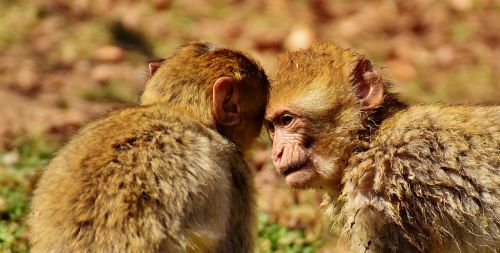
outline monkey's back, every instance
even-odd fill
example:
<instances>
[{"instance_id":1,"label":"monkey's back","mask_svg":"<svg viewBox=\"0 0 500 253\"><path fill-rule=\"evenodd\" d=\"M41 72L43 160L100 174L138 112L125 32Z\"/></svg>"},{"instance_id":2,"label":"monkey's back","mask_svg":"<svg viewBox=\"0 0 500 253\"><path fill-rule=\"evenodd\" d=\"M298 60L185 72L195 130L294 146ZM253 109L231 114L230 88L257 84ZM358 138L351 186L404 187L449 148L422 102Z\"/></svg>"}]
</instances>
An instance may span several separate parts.
<instances>
[{"instance_id":1,"label":"monkey's back","mask_svg":"<svg viewBox=\"0 0 500 253\"><path fill-rule=\"evenodd\" d=\"M342 221L344 231L349 230L350 223L365 216L369 223L365 228L368 234L378 234L379 238L373 238L370 242L372 249L379 247L385 252L461 252L497 252L500 248L500 106L486 106L482 107L423 105L410 107L397 113L382 124L366 149L351 158L351 165L344 177L344 189L339 201L338 213ZM395 235L394 231L404 231Z\"/></svg>"},{"instance_id":2,"label":"monkey's back","mask_svg":"<svg viewBox=\"0 0 500 253\"><path fill-rule=\"evenodd\" d=\"M240 229L252 233L247 216L252 216L252 184L249 179L250 173L237 149L229 142L216 132L192 120L188 116L161 106L128 108L115 112L87 126L64 147L52 160L46 169L34 193L32 205L33 214L30 220L33 252L175 252L189 249L193 243L200 247L212 248L214 242L220 244L223 252L235 246L223 241L232 242L245 252L247 246L231 226L240 225ZM232 202L242 206L233 209L229 206ZM226 237L232 233L236 235L230 240Z\"/></svg>"}]
</instances>

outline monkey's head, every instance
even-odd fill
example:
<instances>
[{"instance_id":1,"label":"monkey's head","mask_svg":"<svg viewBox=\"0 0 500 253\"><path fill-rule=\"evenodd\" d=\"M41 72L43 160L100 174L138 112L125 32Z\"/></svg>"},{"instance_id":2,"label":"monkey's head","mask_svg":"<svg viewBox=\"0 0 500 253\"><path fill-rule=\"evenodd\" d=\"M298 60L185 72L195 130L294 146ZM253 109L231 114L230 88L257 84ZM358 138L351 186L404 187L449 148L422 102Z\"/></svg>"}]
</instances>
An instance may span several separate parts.
<instances>
[{"instance_id":1,"label":"monkey's head","mask_svg":"<svg viewBox=\"0 0 500 253\"><path fill-rule=\"evenodd\" d=\"M149 67L150 75L140 101L141 105L164 104L182 110L200 122L214 128L244 150L248 147L258 134L261 128L269 95L269 82L263 69L257 62L241 52L217 46L213 44L204 42L191 42L181 47L174 55L167 59L150 62Z\"/></svg>"},{"instance_id":2,"label":"monkey's head","mask_svg":"<svg viewBox=\"0 0 500 253\"><path fill-rule=\"evenodd\" d=\"M365 127L366 114L380 107L384 101L386 84L374 70L368 60L348 50L344 50L332 44L318 43L308 49L289 53L279 57L278 69L273 79L270 99L266 114L265 124L273 141L272 154L273 162L276 170L286 178L286 182L293 187L299 188L318 187L331 187L334 191L338 187L347 161L353 150L358 144L360 133Z\"/></svg>"}]
</instances>

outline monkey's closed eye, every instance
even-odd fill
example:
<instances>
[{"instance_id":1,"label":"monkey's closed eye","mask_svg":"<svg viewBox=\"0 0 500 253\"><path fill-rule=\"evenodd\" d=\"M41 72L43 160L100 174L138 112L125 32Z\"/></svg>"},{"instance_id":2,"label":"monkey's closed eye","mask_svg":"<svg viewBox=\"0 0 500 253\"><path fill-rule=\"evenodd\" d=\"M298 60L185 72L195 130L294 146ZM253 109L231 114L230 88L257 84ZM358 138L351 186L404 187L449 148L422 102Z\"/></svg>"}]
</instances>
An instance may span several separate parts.
<instances>
[{"instance_id":1,"label":"monkey's closed eye","mask_svg":"<svg viewBox=\"0 0 500 253\"><path fill-rule=\"evenodd\" d=\"M286 126L290 124L294 120L294 116L289 114L282 114L284 115L280 116L279 121L281 126Z\"/></svg>"}]
</instances>

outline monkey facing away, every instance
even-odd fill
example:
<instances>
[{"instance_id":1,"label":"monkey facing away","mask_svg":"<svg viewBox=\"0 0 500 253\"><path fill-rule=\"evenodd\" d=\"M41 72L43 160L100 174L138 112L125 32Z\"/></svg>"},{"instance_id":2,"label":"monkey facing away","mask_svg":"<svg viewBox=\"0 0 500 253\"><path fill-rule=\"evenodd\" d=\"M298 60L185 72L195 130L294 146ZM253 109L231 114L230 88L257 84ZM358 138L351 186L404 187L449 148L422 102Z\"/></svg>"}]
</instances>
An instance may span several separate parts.
<instances>
[{"instance_id":1,"label":"monkey facing away","mask_svg":"<svg viewBox=\"0 0 500 253\"><path fill-rule=\"evenodd\" d=\"M192 42L179 49L171 58L150 63L150 76L139 105L115 111L83 128L53 159L44 173L34 193L32 204L33 213L30 217L32 252L253 252L254 218L254 191L251 172L241 156L260 131L269 92L269 85L266 75L258 63L239 52L200 42Z\"/></svg>"},{"instance_id":2,"label":"monkey facing away","mask_svg":"<svg viewBox=\"0 0 500 253\"><path fill-rule=\"evenodd\" d=\"M265 122L273 142L273 162L278 172L284 176L288 184L296 188L319 188L327 191L323 205L339 236L340 252L499 252L500 245L500 106L404 105L389 91L390 82L384 80L372 67L370 61L348 50L344 50L332 44L318 43L308 49L286 54L279 58L278 71L274 77Z\"/></svg>"}]
</instances>

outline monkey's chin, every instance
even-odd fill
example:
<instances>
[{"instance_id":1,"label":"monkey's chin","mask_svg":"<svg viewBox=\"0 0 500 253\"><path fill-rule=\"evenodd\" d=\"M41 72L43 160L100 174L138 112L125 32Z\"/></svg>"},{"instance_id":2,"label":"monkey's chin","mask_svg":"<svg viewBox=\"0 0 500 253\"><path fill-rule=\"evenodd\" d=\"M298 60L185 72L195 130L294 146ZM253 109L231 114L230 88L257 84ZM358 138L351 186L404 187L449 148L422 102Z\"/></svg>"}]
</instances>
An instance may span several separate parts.
<instances>
[{"instance_id":1,"label":"monkey's chin","mask_svg":"<svg viewBox=\"0 0 500 253\"><path fill-rule=\"evenodd\" d=\"M319 176L312 166L306 166L302 168L287 175L286 174L285 180L288 185L294 188L301 189L308 188L312 187L313 184Z\"/></svg>"}]
</instances>

